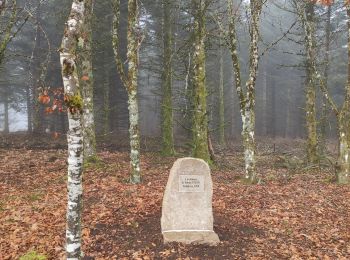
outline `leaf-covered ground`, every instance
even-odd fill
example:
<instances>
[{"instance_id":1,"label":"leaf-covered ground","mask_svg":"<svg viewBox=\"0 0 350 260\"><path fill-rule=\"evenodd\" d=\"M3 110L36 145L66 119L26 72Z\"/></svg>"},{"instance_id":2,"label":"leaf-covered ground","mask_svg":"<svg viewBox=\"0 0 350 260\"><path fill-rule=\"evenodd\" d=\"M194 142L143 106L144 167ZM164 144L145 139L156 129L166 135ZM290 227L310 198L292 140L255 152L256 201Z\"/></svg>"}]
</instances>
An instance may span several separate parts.
<instances>
[{"instance_id":1,"label":"leaf-covered ground","mask_svg":"<svg viewBox=\"0 0 350 260\"><path fill-rule=\"evenodd\" d=\"M290 161L281 163L282 153L267 151L259 156L259 171L263 180L260 185L250 186L243 184L239 179L242 169L241 153L237 150L226 151L226 158L219 160L219 166L214 166L212 172L214 187L214 228L222 242L216 247L174 244L163 245L160 229L161 202L169 171L175 158L165 158L156 153L143 153L142 166L144 181L142 185L134 186L127 183L129 165L127 152L99 152L100 161L86 169L84 177L83 249L86 259L350 259L350 187L332 184L329 170L297 167ZM31 250L46 255L50 259L64 259L64 247L66 194L66 151L23 148L1 148L0 153L0 259L17 259Z\"/></svg>"}]
</instances>

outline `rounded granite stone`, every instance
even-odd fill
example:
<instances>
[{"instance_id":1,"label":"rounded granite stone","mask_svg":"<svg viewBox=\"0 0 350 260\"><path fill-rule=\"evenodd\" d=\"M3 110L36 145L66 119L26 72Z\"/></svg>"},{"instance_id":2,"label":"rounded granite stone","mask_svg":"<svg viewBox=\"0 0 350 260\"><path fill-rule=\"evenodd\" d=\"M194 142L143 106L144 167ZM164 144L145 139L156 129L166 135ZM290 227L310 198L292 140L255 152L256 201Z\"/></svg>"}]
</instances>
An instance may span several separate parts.
<instances>
[{"instance_id":1,"label":"rounded granite stone","mask_svg":"<svg viewBox=\"0 0 350 260\"><path fill-rule=\"evenodd\" d=\"M164 242L177 242L215 245L221 241L213 230L212 198L213 190L210 169L207 163L201 159L191 158L183 158L177 160L171 169L163 199L161 225Z\"/></svg>"}]
</instances>

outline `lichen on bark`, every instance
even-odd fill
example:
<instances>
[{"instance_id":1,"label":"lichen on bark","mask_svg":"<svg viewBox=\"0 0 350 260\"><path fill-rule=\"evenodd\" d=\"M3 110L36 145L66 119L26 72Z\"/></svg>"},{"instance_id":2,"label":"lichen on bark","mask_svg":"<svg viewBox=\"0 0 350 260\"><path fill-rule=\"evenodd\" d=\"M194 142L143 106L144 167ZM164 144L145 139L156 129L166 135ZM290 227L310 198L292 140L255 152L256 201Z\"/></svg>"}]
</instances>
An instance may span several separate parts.
<instances>
[{"instance_id":1,"label":"lichen on bark","mask_svg":"<svg viewBox=\"0 0 350 260\"><path fill-rule=\"evenodd\" d=\"M84 160L88 161L91 157L92 158L96 157L96 141L95 132L94 111L94 107L93 103L94 99L93 94L93 83L92 50L92 27L93 5L93 0L85 0L84 17L84 22L81 29L81 35L78 40L77 57L78 63L80 83L82 91L81 91L83 103L83 119L84 149Z\"/></svg>"},{"instance_id":2,"label":"lichen on bark","mask_svg":"<svg viewBox=\"0 0 350 260\"><path fill-rule=\"evenodd\" d=\"M329 92L325 82L319 73L316 70L316 76L320 83L319 85L324 97L335 114L337 119L338 134L339 142L339 149L338 160L336 169L337 179L338 184L350 184L350 162L349 158L350 154L350 5L346 5L347 21L347 33L348 65L347 63L348 69L347 81L344 87L345 97L344 101L341 107L338 107Z\"/></svg>"},{"instance_id":3,"label":"lichen on bark","mask_svg":"<svg viewBox=\"0 0 350 260\"><path fill-rule=\"evenodd\" d=\"M193 77L193 107L194 105L193 117L192 134L193 156L204 160L210 163L210 156L208 146L208 129L207 106L206 72L205 71L205 40L206 36L205 15L205 0L192 0L195 12L194 21L194 45L193 64L194 68Z\"/></svg>"},{"instance_id":4,"label":"lichen on bark","mask_svg":"<svg viewBox=\"0 0 350 260\"><path fill-rule=\"evenodd\" d=\"M248 79L245 84L245 88L243 88L241 79L242 77L238 53L236 26L236 18L234 14L232 1L228 0L229 12L230 10L229 26L227 36L227 40L233 63L233 70L235 77L235 85L237 94L239 99L241 119L242 119L242 136L244 149L245 169L245 182L253 184L258 182L256 171L256 156L255 133L255 88L259 59L259 51L258 47L259 39L259 25L261 12L263 4L261 1L255 0L250 0L250 40L249 63L249 72Z\"/></svg>"},{"instance_id":5,"label":"lichen on bark","mask_svg":"<svg viewBox=\"0 0 350 260\"><path fill-rule=\"evenodd\" d=\"M142 37L139 26L139 8L137 0L128 0L128 19L127 42L127 61L128 69L126 74L125 71L124 66L120 56L119 47L119 35L118 31L119 27L120 11L120 0L113 0L113 11L114 15L113 24L113 31L112 40L116 63L118 72L122 82L128 94L129 124L130 154L130 163L131 167L130 182L136 184L141 183L140 154L140 142L138 101L137 96L138 86L137 82L138 78L139 52L139 48L142 41Z\"/></svg>"},{"instance_id":6,"label":"lichen on bark","mask_svg":"<svg viewBox=\"0 0 350 260\"><path fill-rule=\"evenodd\" d=\"M220 47L220 51L219 53L220 57L220 61L219 90L219 142L221 146L225 146L226 142L225 141L225 111L224 92L224 53L221 39L219 43Z\"/></svg>"},{"instance_id":7,"label":"lichen on bark","mask_svg":"<svg viewBox=\"0 0 350 260\"><path fill-rule=\"evenodd\" d=\"M316 81L317 83L316 74L316 52L315 9L315 3L311 1L307 1L305 4L304 2L298 3L301 5L300 9L298 13L301 18L305 34L306 62L305 60L306 72L306 105L305 105L307 137L306 151L307 155L307 162L311 164L317 163L319 159L318 152L317 128L316 107Z\"/></svg>"},{"instance_id":8,"label":"lichen on bark","mask_svg":"<svg viewBox=\"0 0 350 260\"><path fill-rule=\"evenodd\" d=\"M162 120L161 124L162 128L162 154L166 156L170 156L175 154L174 146L173 125L173 118L172 95L172 35L171 14L170 10L171 0L163 0L163 60L162 83L162 101L161 112Z\"/></svg>"},{"instance_id":9,"label":"lichen on bark","mask_svg":"<svg viewBox=\"0 0 350 260\"><path fill-rule=\"evenodd\" d=\"M67 134L68 148L68 192L67 215L66 240L66 249L67 259L81 259L81 225L82 195L83 191L82 182L83 152L83 144L82 107L81 91L79 83L76 54L78 43L84 18L85 1L78 0L74 0L72 4L71 10L64 33L60 50L60 58L66 103L68 103L68 115L69 129Z\"/></svg>"}]
</instances>

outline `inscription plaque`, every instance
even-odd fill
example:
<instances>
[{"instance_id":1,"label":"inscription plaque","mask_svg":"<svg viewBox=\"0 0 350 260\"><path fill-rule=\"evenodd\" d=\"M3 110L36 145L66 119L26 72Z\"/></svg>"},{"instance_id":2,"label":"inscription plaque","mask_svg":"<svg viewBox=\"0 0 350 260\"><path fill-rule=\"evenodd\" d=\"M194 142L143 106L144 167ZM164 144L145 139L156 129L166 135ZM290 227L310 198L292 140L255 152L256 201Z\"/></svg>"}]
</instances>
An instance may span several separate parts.
<instances>
[{"instance_id":1,"label":"inscription plaque","mask_svg":"<svg viewBox=\"0 0 350 260\"><path fill-rule=\"evenodd\" d=\"M179 192L204 192L204 176L202 175L179 175Z\"/></svg>"}]
</instances>

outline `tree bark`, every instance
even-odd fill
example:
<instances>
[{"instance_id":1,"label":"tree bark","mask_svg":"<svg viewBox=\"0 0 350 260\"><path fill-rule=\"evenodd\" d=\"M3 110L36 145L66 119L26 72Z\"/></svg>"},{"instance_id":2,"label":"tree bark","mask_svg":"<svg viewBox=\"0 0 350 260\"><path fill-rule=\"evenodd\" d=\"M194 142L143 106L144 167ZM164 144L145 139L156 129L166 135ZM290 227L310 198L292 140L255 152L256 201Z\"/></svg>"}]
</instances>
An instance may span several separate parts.
<instances>
[{"instance_id":1,"label":"tree bark","mask_svg":"<svg viewBox=\"0 0 350 260\"><path fill-rule=\"evenodd\" d=\"M292 110L291 112L292 104L292 93L291 95L292 90L290 86L287 90L287 94L286 96L287 100L286 105L287 109L286 110L285 122L284 137L286 138L290 137L290 133L292 125L291 124L291 120Z\"/></svg>"},{"instance_id":2,"label":"tree bark","mask_svg":"<svg viewBox=\"0 0 350 260\"><path fill-rule=\"evenodd\" d=\"M320 81L320 86L324 97L327 101L331 109L335 112L337 119L338 126L339 146L338 164L337 171L337 180L339 184L350 184L350 158L349 160L350 152L350 5L348 4L346 5L347 19L347 36L348 58L348 69L347 82L344 87L345 93L345 98L341 108L338 108L334 101L330 95L326 85L320 74L316 72L317 73L317 77Z\"/></svg>"},{"instance_id":3,"label":"tree bark","mask_svg":"<svg viewBox=\"0 0 350 260\"><path fill-rule=\"evenodd\" d=\"M5 87L4 106L4 128L3 132L6 134L10 133L9 132L9 100L8 95L9 97L8 88L9 87Z\"/></svg>"},{"instance_id":4,"label":"tree bark","mask_svg":"<svg viewBox=\"0 0 350 260\"><path fill-rule=\"evenodd\" d=\"M350 157L349 159L350 153L350 3L348 3L346 7L347 13L347 30L348 64L348 75L347 82L345 88L345 98L340 114L338 115L339 139L340 144L339 145L339 157L338 161L340 168L337 174L338 183L343 184L350 184Z\"/></svg>"},{"instance_id":5,"label":"tree bark","mask_svg":"<svg viewBox=\"0 0 350 260\"><path fill-rule=\"evenodd\" d=\"M327 101L325 97L323 97L322 102L322 110L320 122L320 133L319 148L320 154L324 154L326 151L326 131L327 121L329 113L329 107ZM325 60L324 81L326 85L327 89L328 88L328 84L329 64L330 61L329 56L330 49L331 31L331 17L332 7L330 4L327 9L326 35L325 52Z\"/></svg>"},{"instance_id":6,"label":"tree bark","mask_svg":"<svg viewBox=\"0 0 350 260\"><path fill-rule=\"evenodd\" d=\"M81 97L81 88L80 90L76 53L78 45L84 41L81 31L81 27L84 21L85 7L86 1L77 0L73 0L70 14L66 26L60 50L60 58L66 103L68 114L69 129L67 134L68 148L68 195L67 218L66 241L66 249L67 259L81 259L81 226L82 196L83 192L82 181L83 151L83 124L82 120L83 108L83 101Z\"/></svg>"},{"instance_id":7,"label":"tree bark","mask_svg":"<svg viewBox=\"0 0 350 260\"><path fill-rule=\"evenodd\" d=\"M221 146L225 146L226 143L225 138L225 112L224 93L224 57L223 48L221 39L219 43L220 47L220 53L219 51L220 59L220 66L219 85L219 142Z\"/></svg>"},{"instance_id":8,"label":"tree bark","mask_svg":"<svg viewBox=\"0 0 350 260\"><path fill-rule=\"evenodd\" d=\"M205 15L205 0L194 0L192 1L195 12L194 23L194 49L193 62L194 68L193 85L194 89L193 94L193 103L194 107L192 128L193 156L204 160L208 162L210 161L210 156L208 146L208 129L207 106L207 97L205 63L205 40L206 36Z\"/></svg>"},{"instance_id":9,"label":"tree bark","mask_svg":"<svg viewBox=\"0 0 350 260\"><path fill-rule=\"evenodd\" d=\"M26 87L26 98L27 116L27 129L28 133L32 133L33 132L32 123L32 101L30 87L28 84Z\"/></svg>"},{"instance_id":10,"label":"tree bark","mask_svg":"<svg viewBox=\"0 0 350 260\"><path fill-rule=\"evenodd\" d=\"M337 176L337 180L339 184L349 184L350 182L350 129L349 131L350 123L349 124L350 117L350 113L345 111L342 111L340 115L338 117L339 139L339 152L338 163ZM348 106L348 109L350 109L350 106Z\"/></svg>"},{"instance_id":11,"label":"tree bark","mask_svg":"<svg viewBox=\"0 0 350 260\"><path fill-rule=\"evenodd\" d=\"M109 122L110 116L110 95L109 76L109 72L106 72L105 77L104 88L104 92L103 115L103 133L106 137L110 132L110 120Z\"/></svg>"},{"instance_id":12,"label":"tree bark","mask_svg":"<svg viewBox=\"0 0 350 260\"><path fill-rule=\"evenodd\" d=\"M122 82L127 90L128 96L129 121L130 153L130 161L131 167L130 182L136 184L141 182L140 157L140 144L139 121L139 114L137 94L138 88L137 80L138 78L139 52L139 48L142 41L142 36L140 31L138 22L139 20L139 9L137 0L128 0L128 17L127 46L127 52L128 70L127 75L124 70L124 66L119 53L119 38L118 33L120 14L120 0L114 0L113 4L114 4L113 39L113 46L117 68L119 74Z\"/></svg>"},{"instance_id":13,"label":"tree bark","mask_svg":"<svg viewBox=\"0 0 350 260\"><path fill-rule=\"evenodd\" d=\"M36 134L41 134L43 131L43 116L41 104L38 101L39 91L39 87L40 89L42 83L40 77L40 66L37 65L41 63L40 55L41 51L41 37L42 37L39 24L37 24L36 28L33 53L32 54L31 66L32 72L31 88L32 96L33 128L33 132ZM37 0L37 5L36 20L40 21L41 12L40 1L41 0Z\"/></svg>"},{"instance_id":14,"label":"tree bark","mask_svg":"<svg viewBox=\"0 0 350 260\"><path fill-rule=\"evenodd\" d=\"M305 34L306 62L306 104L305 108L306 116L307 142L306 150L307 156L307 162L311 164L317 163L319 159L317 147L318 143L317 136L317 129L316 106L316 55L315 16L315 3L311 1L306 1L306 3L302 5L304 7L300 10L302 22L304 28Z\"/></svg>"},{"instance_id":15,"label":"tree bark","mask_svg":"<svg viewBox=\"0 0 350 260\"><path fill-rule=\"evenodd\" d=\"M257 183L256 169L255 164L256 164L255 153L256 148L255 145L255 87L258 68L259 56L258 48L259 34L259 24L262 7L261 1L255 0L250 0L250 10L251 14L250 29L250 41L249 64L249 75L245 85L245 92L242 86L240 64L238 54L235 18L233 14L233 9L232 2L228 0L230 12L230 18L228 34L229 45L234 69L236 90L237 92L240 104L240 109L242 121L242 136L244 149L245 167L245 180L249 183Z\"/></svg>"},{"instance_id":16,"label":"tree bark","mask_svg":"<svg viewBox=\"0 0 350 260\"><path fill-rule=\"evenodd\" d=\"M267 71L268 61L268 57L264 57L264 61L262 77L263 77L262 82L262 107L261 116L263 121L261 127L262 128L261 133L262 136L267 136L268 134L268 104L267 100L268 98L267 79Z\"/></svg>"},{"instance_id":17,"label":"tree bark","mask_svg":"<svg viewBox=\"0 0 350 260\"><path fill-rule=\"evenodd\" d=\"M96 155L96 146L95 127L93 98L93 86L92 55L92 24L93 8L94 0L85 0L85 7L84 22L81 33L83 41L78 45L77 54L78 52L78 63L79 71L80 83L82 90L83 108L84 112L83 115L83 119L84 151L84 160L89 160L89 158L94 158Z\"/></svg>"},{"instance_id":18,"label":"tree bark","mask_svg":"<svg viewBox=\"0 0 350 260\"><path fill-rule=\"evenodd\" d=\"M175 152L174 148L173 125L172 88L172 37L171 12L170 8L171 2L170 0L163 0L163 61L162 84L162 114L162 153L167 156L172 156Z\"/></svg>"}]
</instances>

